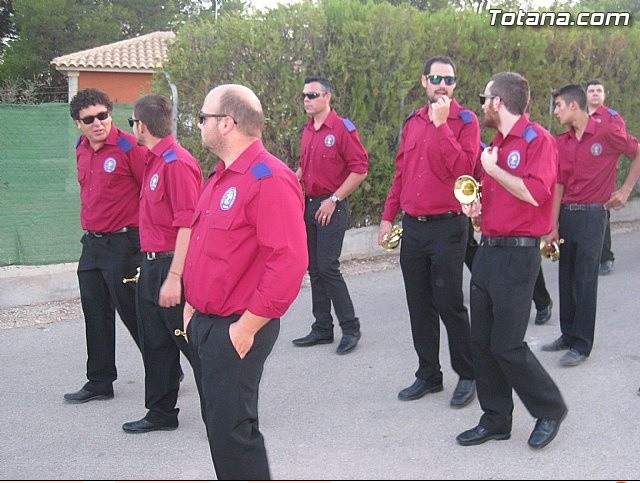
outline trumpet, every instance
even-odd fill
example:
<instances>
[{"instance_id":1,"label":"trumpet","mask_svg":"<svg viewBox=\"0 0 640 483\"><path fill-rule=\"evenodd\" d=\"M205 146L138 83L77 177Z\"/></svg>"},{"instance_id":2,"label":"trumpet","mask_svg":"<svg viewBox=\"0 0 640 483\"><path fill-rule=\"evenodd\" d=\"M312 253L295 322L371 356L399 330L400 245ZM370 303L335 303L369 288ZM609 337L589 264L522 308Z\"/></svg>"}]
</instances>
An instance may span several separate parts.
<instances>
[{"instance_id":1,"label":"trumpet","mask_svg":"<svg viewBox=\"0 0 640 483\"><path fill-rule=\"evenodd\" d=\"M393 225L391 232L387 238L381 246L386 251L391 251L398 247L400 243L402 237L403 229L397 225Z\"/></svg>"},{"instance_id":2,"label":"trumpet","mask_svg":"<svg viewBox=\"0 0 640 483\"><path fill-rule=\"evenodd\" d=\"M560 257L559 245L564 243L564 239L560 239L556 242L555 240L548 244L543 240L541 240L540 245L540 252L542 256L551 260L552 261L558 261Z\"/></svg>"},{"instance_id":3,"label":"trumpet","mask_svg":"<svg viewBox=\"0 0 640 483\"><path fill-rule=\"evenodd\" d=\"M475 180L472 176L466 175L462 175L456 179L454 186L454 195L461 204L470 204L480 199L481 195L481 184Z\"/></svg>"},{"instance_id":4,"label":"trumpet","mask_svg":"<svg viewBox=\"0 0 640 483\"><path fill-rule=\"evenodd\" d=\"M139 279L140 275L140 267L137 267L137 270L135 275L131 278L123 278L122 282L123 284L130 283L137 283Z\"/></svg>"},{"instance_id":5,"label":"trumpet","mask_svg":"<svg viewBox=\"0 0 640 483\"><path fill-rule=\"evenodd\" d=\"M175 329L174 331L174 335L178 337L182 336L186 337L186 332L183 330L179 329Z\"/></svg>"}]
</instances>

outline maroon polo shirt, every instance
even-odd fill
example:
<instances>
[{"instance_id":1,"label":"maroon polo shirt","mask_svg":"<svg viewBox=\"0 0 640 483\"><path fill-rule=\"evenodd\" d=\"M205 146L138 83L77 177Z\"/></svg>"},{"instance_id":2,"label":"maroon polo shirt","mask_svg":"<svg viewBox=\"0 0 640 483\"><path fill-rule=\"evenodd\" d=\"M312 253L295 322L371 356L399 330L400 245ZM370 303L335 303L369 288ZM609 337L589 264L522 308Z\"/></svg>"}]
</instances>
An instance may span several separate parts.
<instances>
[{"instance_id":1,"label":"maroon polo shirt","mask_svg":"<svg viewBox=\"0 0 640 483\"><path fill-rule=\"evenodd\" d=\"M156 144L147 154L144 178L140 195L140 231L141 251L146 252L174 251L178 230L182 227L190 227L193 214L203 183L203 176L198 162L188 151L178 144L173 135L169 135Z\"/></svg>"},{"instance_id":2,"label":"maroon polo shirt","mask_svg":"<svg viewBox=\"0 0 640 483\"><path fill-rule=\"evenodd\" d=\"M396 172L385 203L382 220L393 222L400 209L413 216L442 214L451 211L460 213L460 205L453 193L454 181L461 175L474 173L480 142L480 129L477 117L473 112L464 108L457 101L452 100L449 115L446 122L437 128L429 118L427 105L413 112L406 121L402 131L401 143L396 158Z\"/></svg>"},{"instance_id":3,"label":"maroon polo shirt","mask_svg":"<svg viewBox=\"0 0 640 483\"><path fill-rule=\"evenodd\" d=\"M580 141L577 139L573 128L559 135L557 140L559 156L559 167L557 183L564 185L564 191L562 203L579 203L583 204L602 203L608 201L612 193L616 188L616 173L619 157L622 153L631 159L635 158L638 148L638 140L634 137L626 134L625 130L621 129L619 123L607 122L598 122L591 116Z\"/></svg>"},{"instance_id":4,"label":"maroon polo shirt","mask_svg":"<svg viewBox=\"0 0 640 483\"><path fill-rule=\"evenodd\" d=\"M114 232L126 227L138 227L138 201L144 169L144 157L146 149L138 145L134 136L119 130L113 123L111 130L103 146L95 152L85 135L81 136L76 147L77 166L81 205L80 216L82 229L97 232Z\"/></svg>"},{"instance_id":5,"label":"maroon polo shirt","mask_svg":"<svg viewBox=\"0 0 640 483\"><path fill-rule=\"evenodd\" d=\"M513 196L493 178L485 173L482 184L482 211L481 232L487 236L522 236L539 237L550 232L552 228L552 212L558 166L558 157L556 143L550 133L538 124L530 121L527 116L523 114L505 138L499 131L493 139L492 145L498 148L498 166L513 175L522 178L525 185L539 206L534 206Z\"/></svg>"},{"instance_id":6,"label":"maroon polo shirt","mask_svg":"<svg viewBox=\"0 0 640 483\"><path fill-rule=\"evenodd\" d=\"M226 170L224 163L220 162L204 187L194 214L191 237L185 263L184 280L185 296L188 302L200 312L222 316L241 314L247 309L259 316L271 318L281 317L293 302L299 292L308 264L305 223L303 219L304 203L299 183L294 173L280 160L268 152L259 140L250 145Z\"/></svg>"},{"instance_id":7,"label":"maroon polo shirt","mask_svg":"<svg viewBox=\"0 0 640 483\"><path fill-rule=\"evenodd\" d=\"M350 173L365 174L368 170L368 154L362 145L355 125L349 120L341 117L336 114L335 110L331 110L329 115L317 132L314 127L313 117L309 120L303 129L301 141L301 152L299 164L302 170L302 178L306 196L314 197L333 194L342 184Z\"/></svg>"}]
</instances>

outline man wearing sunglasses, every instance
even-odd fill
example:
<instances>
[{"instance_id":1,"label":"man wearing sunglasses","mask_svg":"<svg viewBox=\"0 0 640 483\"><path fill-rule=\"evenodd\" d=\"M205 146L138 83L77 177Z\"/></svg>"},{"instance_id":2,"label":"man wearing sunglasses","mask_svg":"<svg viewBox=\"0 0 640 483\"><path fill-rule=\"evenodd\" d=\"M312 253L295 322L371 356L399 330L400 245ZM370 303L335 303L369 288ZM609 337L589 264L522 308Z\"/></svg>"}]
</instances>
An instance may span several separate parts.
<instances>
[{"instance_id":1,"label":"man wearing sunglasses","mask_svg":"<svg viewBox=\"0 0 640 483\"><path fill-rule=\"evenodd\" d=\"M332 87L327 79L320 77L309 77L305 81L302 97L305 110L311 117L303 129L301 143L300 166L296 173L304 188L306 201L305 218L309 259L309 272L312 296L312 311L314 319L309 335L293 340L293 344L302 347L332 343L334 339L331 309L332 305L342 331L342 338L335 352L342 355L351 352L356 346L361 336L360 327L348 289L340 270L340 258L345 233L348 226L349 208L348 197L368 175L368 154L362 145L355 125L348 119L340 117L330 106Z\"/></svg>"},{"instance_id":2,"label":"man wearing sunglasses","mask_svg":"<svg viewBox=\"0 0 640 483\"><path fill-rule=\"evenodd\" d=\"M113 397L113 382L117 377L115 358L115 314L116 310L138 346L139 342L135 300L135 285L123 283L123 278L132 278L140 264L140 244L138 230L138 201L144 168L144 154L147 149L137 146L134 136L118 129L111 120L112 104L105 92L90 88L78 92L70 104L70 113L81 132L76 151L81 206L80 219L82 227L86 232L82 238L82 251L78 266L78 279L86 329L87 357L87 382L79 391L65 394L64 399L71 403L82 403L93 400L109 399Z\"/></svg>"},{"instance_id":3,"label":"man wearing sunglasses","mask_svg":"<svg viewBox=\"0 0 640 483\"><path fill-rule=\"evenodd\" d=\"M541 262L539 247L541 237L551 232L553 200L557 169L557 147L551 134L538 124L530 121L526 113L530 100L529 82L518 73L504 72L493 76L480 96L484 114L484 126L498 130L490 146L484 149L480 157L484 173L481 200L461 207L467 216L477 220L481 212L480 224L482 236L474 261L470 290L472 347L478 397L483 412L478 425L458 435L457 442L464 446L478 445L491 440L505 440L511 437L514 390L527 409L537 420L528 442L532 448L539 449L550 443L556 436L567 409L559 389L524 341L530 314L532 297Z\"/></svg>"},{"instance_id":4,"label":"man wearing sunglasses","mask_svg":"<svg viewBox=\"0 0 640 483\"><path fill-rule=\"evenodd\" d=\"M476 115L452 99L456 84L455 65L449 57L437 56L426 61L421 80L429 101L425 106L411 113L405 122L396 161L396 172L386 201L377 241L382 245L391 233L392 223L400 210L404 211L400 262L403 275L414 346L418 356L418 367L413 384L400 391L397 397L403 401L416 400L429 393L443 391L443 378L439 358L440 332L440 317L446 326L452 367L460 377L449 404L456 409L471 403L475 393L474 373L471 357L470 334L468 313L463 301L463 266L468 238L468 220L463 216L453 192L455 181L461 174L473 175L480 144L480 128Z\"/></svg>"},{"instance_id":5,"label":"man wearing sunglasses","mask_svg":"<svg viewBox=\"0 0 640 483\"><path fill-rule=\"evenodd\" d=\"M606 122L610 122L620 127L626 133L626 124L623 118L615 110L611 109L604 105L606 97L605 89L599 79L592 79L587 84L586 90L588 114L598 123ZM615 258L611 248L610 213L607 209L607 222L603 244L599 270L599 275L609 275L613 269Z\"/></svg>"},{"instance_id":6,"label":"man wearing sunglasses","mask_svg":"<svg viewBox=\"0 0 640 483\"><path fill-rule=\"evenodd\" d=\"M182 283L185 256L191 233L190 225L203 181L203 176L197 160L177 142L172 133L173 111L171 101L164 96L152 94L141 98L134 104L133 117L128 119L138 143L148 148L145 171L140 198L140 238L143 257L137 291L139 329L145 372L145 405L148 411L144 418L122 425L124 432L140 433L158 430L177 429L179 410L176 406L181 375L180 350L191 361L191 356L186 340L182 335L184 302Z\"/></svg>"}]
</instances>

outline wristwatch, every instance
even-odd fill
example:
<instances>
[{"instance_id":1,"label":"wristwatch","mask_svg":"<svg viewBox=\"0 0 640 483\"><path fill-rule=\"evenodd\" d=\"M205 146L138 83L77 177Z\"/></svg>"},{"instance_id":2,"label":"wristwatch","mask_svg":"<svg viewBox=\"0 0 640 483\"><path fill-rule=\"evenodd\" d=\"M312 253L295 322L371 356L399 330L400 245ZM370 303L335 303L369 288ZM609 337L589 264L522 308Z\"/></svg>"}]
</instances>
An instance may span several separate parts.
<instances>
[{"instance_id":1,"label":"wristwatch","mask_svg":"<svg viewBox=\"0 0 640 483\"><path fill-rule=\"evenodd\" d=\"M334 192L329 198L334 204L340 201L337 195Z\"/></svg>"}]
</instances>

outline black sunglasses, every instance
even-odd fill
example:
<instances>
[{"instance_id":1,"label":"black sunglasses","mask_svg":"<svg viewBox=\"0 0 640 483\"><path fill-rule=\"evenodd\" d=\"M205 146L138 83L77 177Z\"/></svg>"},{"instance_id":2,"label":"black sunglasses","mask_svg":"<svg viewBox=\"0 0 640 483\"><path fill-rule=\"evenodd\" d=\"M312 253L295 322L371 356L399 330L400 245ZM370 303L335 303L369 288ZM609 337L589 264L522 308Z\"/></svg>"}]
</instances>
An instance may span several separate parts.
<instances>
[{"instance_id":1,"label":"black sunglasses","mask_svg":"<svg viewBox=\"0 0 640 483\"><path fill-rule=\"evenodd\" d=\"M317 98L324 94L323 93L317 92L307 92L302 94L301 96L303 100L306 98L312 100Z\"/></svg>"},{"instance_id":2,"label":"black sunglasses","mask_svg":"<svg viewBox=\"0 0 640 483\"><path fill-rule=\"evenodd\" d=\"M141 121L138 119L132 118L128 118L128 122L131 128L133 128L135 123Z\"/></svg>"},{"instance_id":3,"label":"black sunglasses","mask_svg":"<svg viewBox=\"0 0 640 483\"><path fill-rule=\"evenodd\" d=\"M479 94L479 98L481 106L484 106L485 100L488 99L493 99L499 96L491 94Z\"/></svg>"},{"instance_id":4,"label":"black sunglasses","mask_svg":"<svg viewBox=\"0 0 640 483\"><path fill-rule=\"evenodd\" d=\"M106 120L109 116L109 112L108 111L104 111L94 116L87 116L83 118L79 119L86 125L89 125L93 123L96 118L101 121L102 121Z\"/></svg>"},{"instance_id":5,"label":"black sunglasses","mask_svg":"<svg viewBox=\"0 0 640 483\"><path fill-rule=\"evenodd\" d=\"M445 85L450 86L454 85L456 82L456 76L452 76L430 75L426 75L427 78L432 85L438 85L444 80Z\"/></svg>"},{"instance_id":6,"label":"black sunglasses","mask_svg":"<svg viewBox=\"0 0 640 483\"><path fill-rule=\"evenodd\" d=\"M205 119L208 118L218 118L231 117L234 122L234 124L238 124L236 120L231 116L227 114L210 114L200 111L197 116L197 119L199 124L203 124Z\"/></svg>"}]
</instances>

